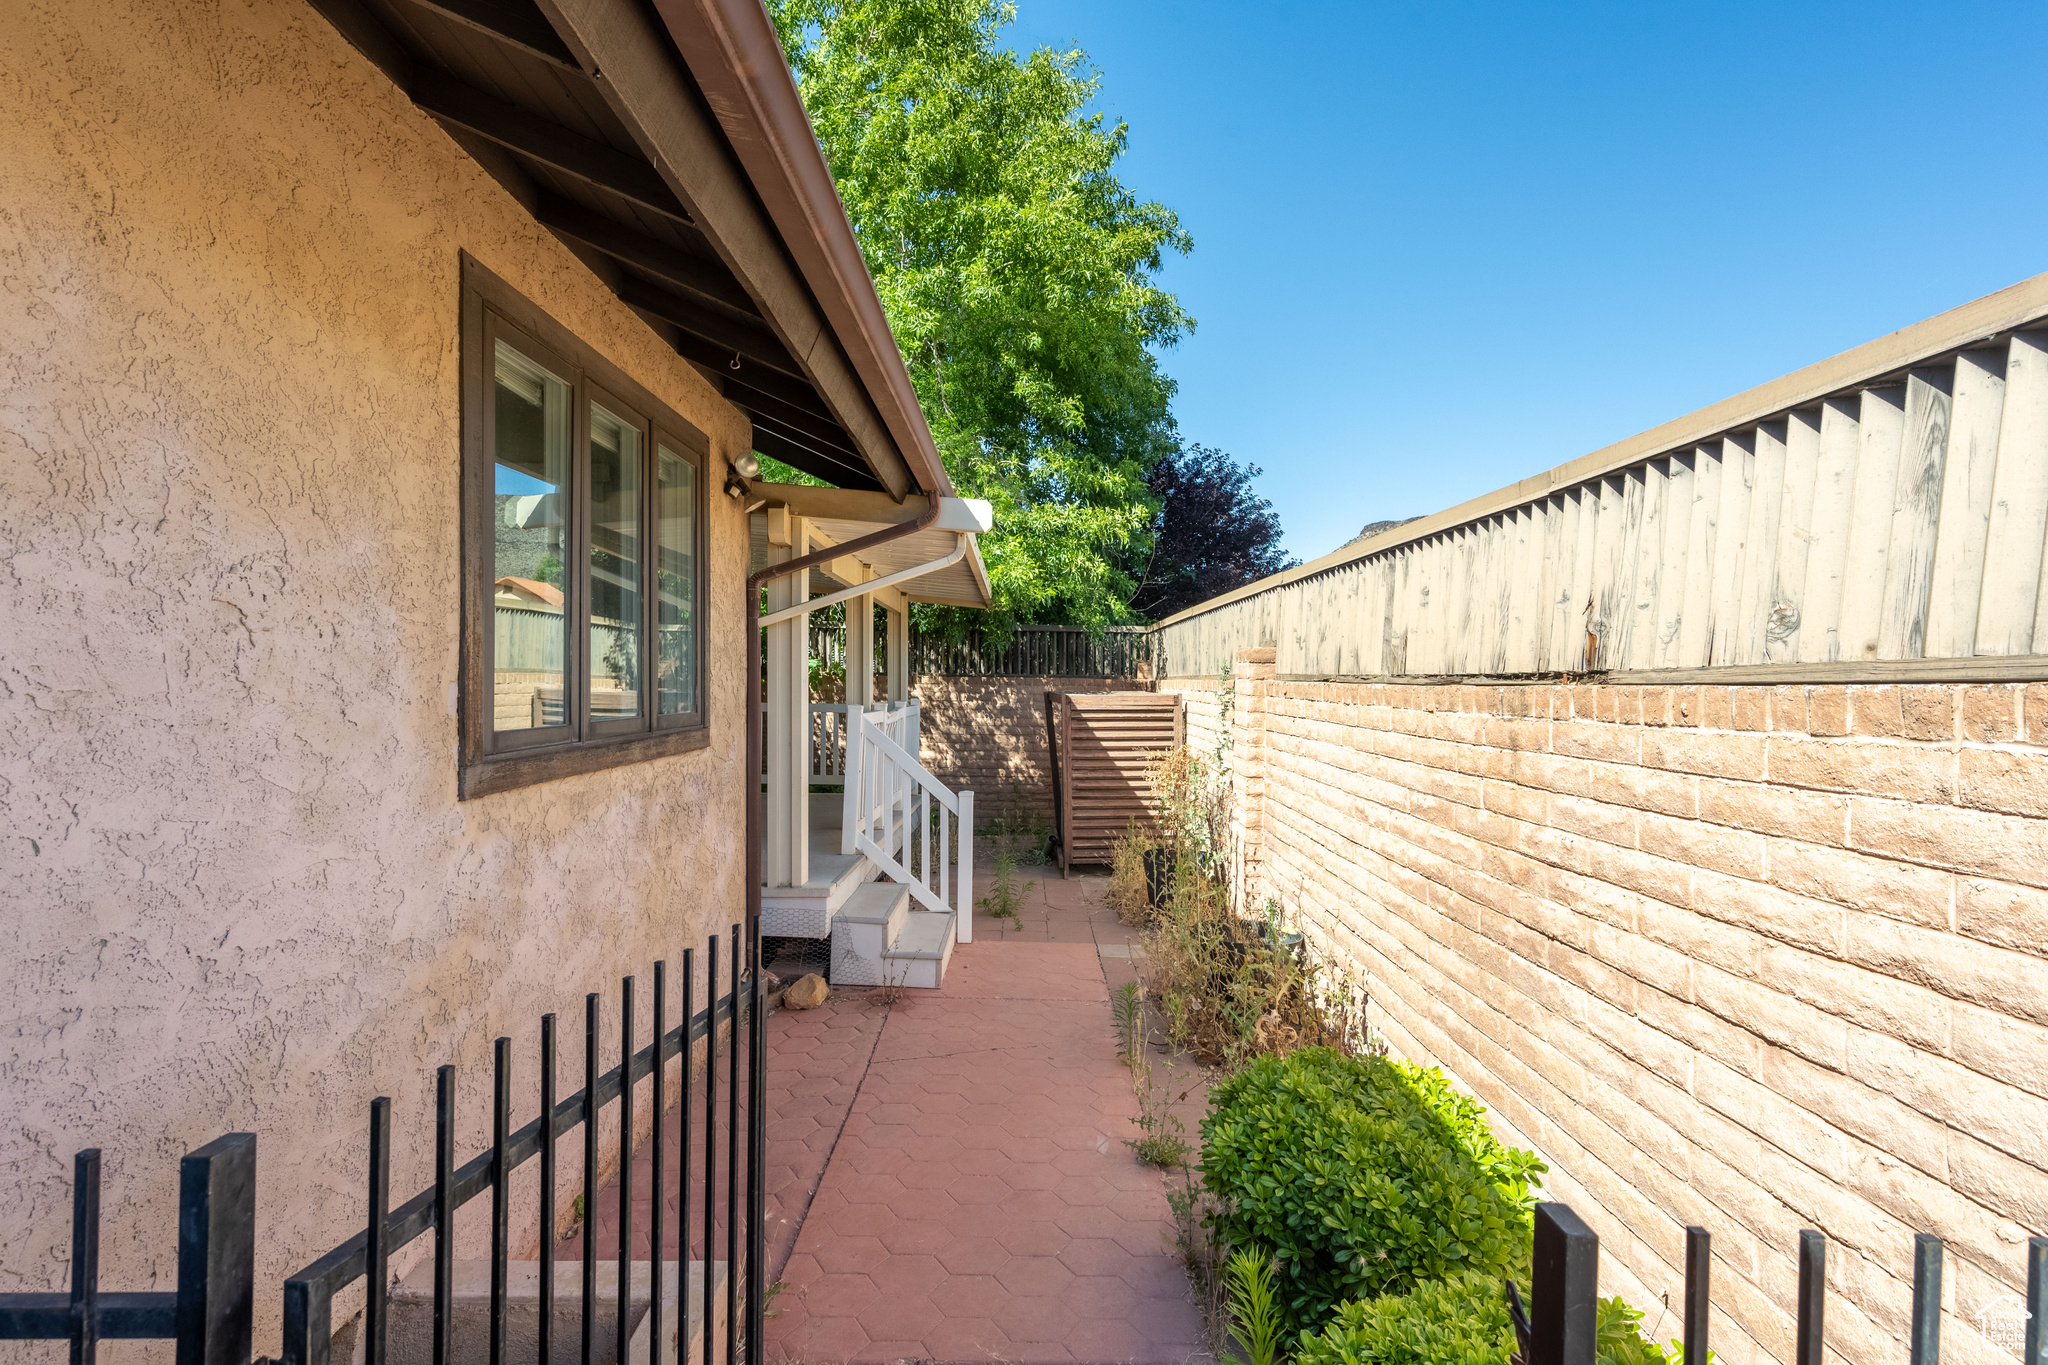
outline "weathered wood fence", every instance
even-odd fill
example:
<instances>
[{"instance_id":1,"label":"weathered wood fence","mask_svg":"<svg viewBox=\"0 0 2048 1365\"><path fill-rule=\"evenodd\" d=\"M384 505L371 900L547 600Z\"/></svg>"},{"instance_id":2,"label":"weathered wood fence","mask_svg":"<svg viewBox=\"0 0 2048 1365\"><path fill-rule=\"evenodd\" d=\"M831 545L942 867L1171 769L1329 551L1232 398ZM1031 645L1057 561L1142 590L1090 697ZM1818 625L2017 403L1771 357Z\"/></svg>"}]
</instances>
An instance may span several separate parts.
<instances>
[{"instance_id":1,"label":"weathered wood fence","mask_svg":"<svg viewBox=\"0 0 2048 1365\"><path fill-rule=\"evenodd\" d=\"M1496 675L2009 657L2048 652L2048 595L2041 591L2048 512L2048 275L2042 275L1493 494L1191 609L1159 627L1160 675L1214 675L1240 646L1273 646L1281 675Z\"/></svg>"}]
</instances>

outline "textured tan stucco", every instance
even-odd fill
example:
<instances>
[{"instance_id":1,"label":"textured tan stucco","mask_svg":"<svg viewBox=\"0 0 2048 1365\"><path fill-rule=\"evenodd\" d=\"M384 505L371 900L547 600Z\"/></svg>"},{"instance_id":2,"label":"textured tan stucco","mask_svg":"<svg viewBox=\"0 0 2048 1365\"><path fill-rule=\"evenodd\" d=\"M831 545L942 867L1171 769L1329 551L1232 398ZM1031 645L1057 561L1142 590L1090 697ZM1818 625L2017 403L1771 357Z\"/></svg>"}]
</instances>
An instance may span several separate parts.
<instances>
[{"instance_id":1,"label":"textured tan stucco","mask_svg":"<svg viewBox=\"0 0 2048 1365\"><path fill-rule=\"evenodd\" d=\"M107 1289L169 1288L174 1280L176 1158L229 1129L259 1133L258 1351L276 1349L280 1278L360 1223L365 1113L373 1095L395 1099L398 1198L429 1180L433 1067L459 1065L463 1154L486 1141L491 1039L516 1040L521 1121L532 1114L539 1014L562 1011L564 1092L580 1070L582 994L606 991L606 1039L616 1039L617 976L646 966L741 912L739 682L740 520L723 498L711 507L710 749L458 804L452 702L458 662L458 251L467 250L710 435L716 461L747 443L743 420L389 83L298 0L156 4L0 5L0 584L0 817L4 817L5 1126L0 1126L0 1290L57 1287L65 1274L71 1154L89 1143L106 1149Z\"/></svg>"}]
</instances>

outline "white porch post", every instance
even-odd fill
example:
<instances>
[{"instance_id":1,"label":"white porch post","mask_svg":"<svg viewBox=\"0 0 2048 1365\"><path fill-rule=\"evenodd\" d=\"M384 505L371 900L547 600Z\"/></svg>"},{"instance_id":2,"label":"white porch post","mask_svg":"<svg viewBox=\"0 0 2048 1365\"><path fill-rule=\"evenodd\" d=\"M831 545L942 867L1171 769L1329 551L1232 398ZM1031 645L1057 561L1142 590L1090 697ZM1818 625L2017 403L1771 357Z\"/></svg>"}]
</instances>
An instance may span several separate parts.
<instances>
[{"instance_id":1,"label":"white porch post","mask_svg":"<svg viewBox=\"0 0 2048 1365\"><path fill-rule=\"evenodd\" d=\"M971 943L973 934L974 874L974 831L973 792L963 791L958 794L956 914L955 930L957 943Z\"/></svg>"},{"instance_id":2,"label":"white porch post","mask_svg":"<svg viewBox=\"0 0 2048 1365\"><path fill-rule=\"evenodd\" d=\"M845 700L850 705L866 706L873 701L874 648L873 613L875 598L870 593L847 599L845 606L847 629L845 658L846 690ZM872 577L872 571L863 569L865 576Z\"/></svg>"},{"instance_id":3,"label":"white porch post","mask_svg":"<svg viewBox=\"0 0 2048 1365\"><path fill-rule=\"evenodd\" d=\"M808 614L801 614L766 629L766 775L763 883L769 886L802 886L808 879L809 700L808 681ZM783 563L808 552L806 522L781 508L767 509L768 563ZM792 606L809 599L809 575L807 571L772 580L766 587L769 611Z\"/></svg>"},{"instance_id":4,"label":"white porch post","mask_svg":"<svg viewBox=\"0 0 2048 1365\"><path fill-rule=\"evenodd\" d=\"M861 745L866 713L863 708L849 706L845 716L845 764L843 771L841 854L848 855L856 853L856 837L863 829L860 812L864 801Z\"/></svg>"},{"instance_id":5,"label":"white porch post","mask_svg":"<svg viewBox=\"0 0 2048 1365\"><path fill-rule=\"evenodd\" d=\"M908 602L899 596L897 606L887 610L887 648L886 671L887 700L891 703L902 703L908 701Z\"/></svg>"}]
</instances>

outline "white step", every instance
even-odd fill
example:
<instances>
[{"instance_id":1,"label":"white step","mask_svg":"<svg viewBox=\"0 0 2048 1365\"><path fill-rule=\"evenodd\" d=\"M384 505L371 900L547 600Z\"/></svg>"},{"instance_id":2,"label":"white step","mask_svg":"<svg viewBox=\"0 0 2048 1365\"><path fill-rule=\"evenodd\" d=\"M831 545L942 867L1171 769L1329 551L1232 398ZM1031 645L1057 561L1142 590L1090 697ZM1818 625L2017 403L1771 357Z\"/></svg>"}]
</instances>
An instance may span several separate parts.
<instances>
[{"instance_id":1,"label":"white step","mask_svg":"<svg viewBox=\"0 0 2048 1365\"><path fill-rule=\"evenodd\" d=\"M910 892L906 885L878 881L857 887L831 917L831 982L836 986L876 986L887 984L884 974L884 954L896 941L908 912Z\"/></svg>"},{"instance_id":2,"label":"white step","mask_svg":"<svg viewBox=\"0 0 2048 1365\"><path fill-rule=\"evenodd\" d=\"M956 942L956 921L954 913L913 910L906 915L903 927L892 947L883 954L884 972L889 980L903 986L935 989L941 986Z\"/></svg>"},{"instance_id":3,"label":"white step","mask_svg":"<svg viewBox=\"0 0 2048 1365\"><path fill-rule=\"evenodd\" d=\"M812 830L810 837L810 879L803 887L762 887L762 931L765 935L822 939L829 937L832 918L859 888L879 876L879 868L865 856L840 854L837 830Z\"/></svg>"},{"instance_id":4,"label":"white step","mask_svg":"<svg viewBox=\"0 0 2048 1365\"><path fill-rule=\"evenodd\" d=\"M833 917L831 975L834 986L897 986L933 988L940 987L955 944L955 917L951 914L911 909L909 886L885 882L872 884L857 890Z\"/></svg>"}]
</instances>

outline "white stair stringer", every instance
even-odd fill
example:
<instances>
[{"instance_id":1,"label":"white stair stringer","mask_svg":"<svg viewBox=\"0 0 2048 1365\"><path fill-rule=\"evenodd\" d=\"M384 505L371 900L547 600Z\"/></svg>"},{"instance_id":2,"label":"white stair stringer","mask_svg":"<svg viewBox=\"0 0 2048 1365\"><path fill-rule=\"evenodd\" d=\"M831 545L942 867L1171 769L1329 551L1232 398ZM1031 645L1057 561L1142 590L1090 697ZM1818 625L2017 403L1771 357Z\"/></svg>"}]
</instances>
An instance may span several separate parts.
<instances>
[{"instance_id":1,"label":"white stair stringer","mask_svg":"<svg viewBox=\"0 0 2048 1365\"><path fill-rule=\"evenodd\" d=\"M973 792L953 793L935 779L887 727L850 707L847 716L844 804L842 815L842 853L865 856L885 875L906 888L924 912L952 919L952 938L959 943L972 942L973 833Z\"/></svg>"},{"instance_id":2,"label":"white stair stringer","mask_svg":"<svg viewBox=\"0 0 2048 1365\"><path fill-rule=\"evenodd\" d=\"M911 887L900 883L872 883L857 889L831 918L831 980L835 986L895 986L939 988L954 946L954 918L953 914L910 909Z\"/></svg>"}]
</instances>

